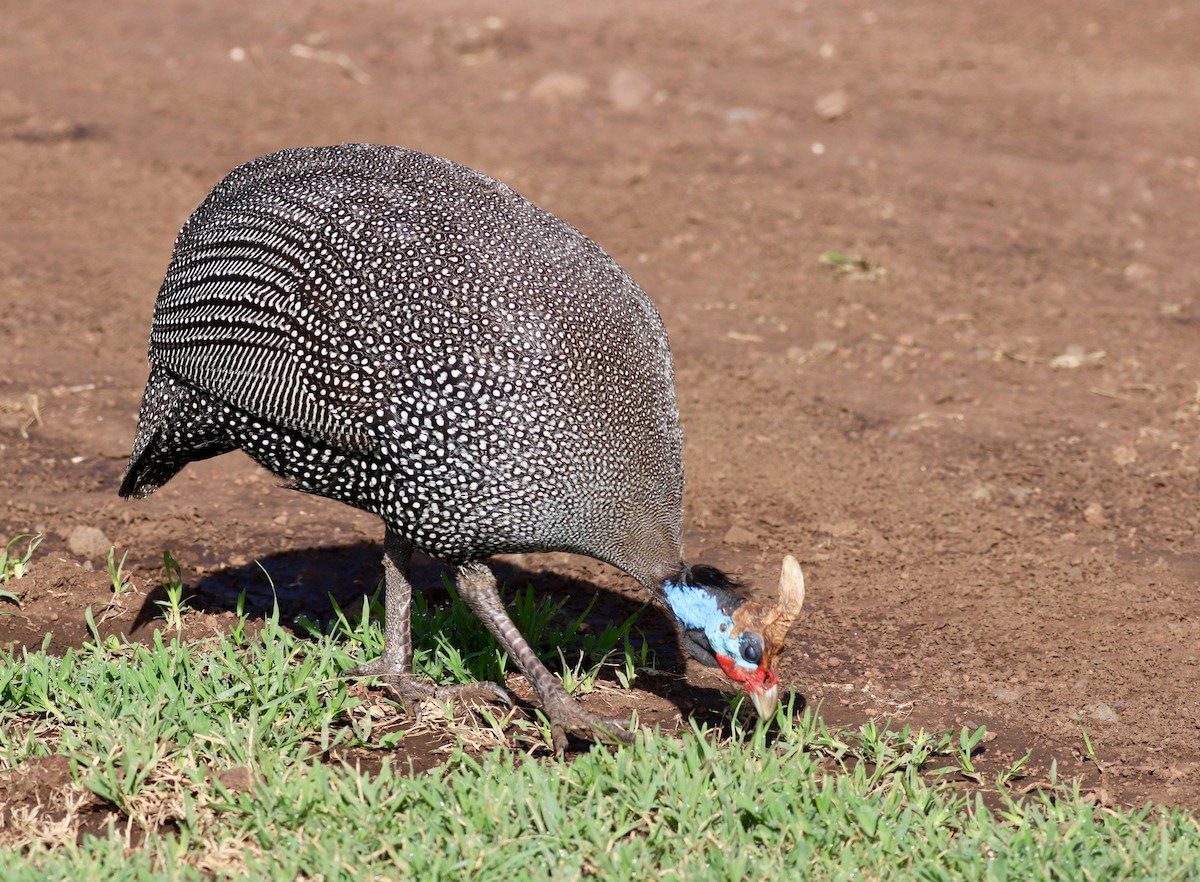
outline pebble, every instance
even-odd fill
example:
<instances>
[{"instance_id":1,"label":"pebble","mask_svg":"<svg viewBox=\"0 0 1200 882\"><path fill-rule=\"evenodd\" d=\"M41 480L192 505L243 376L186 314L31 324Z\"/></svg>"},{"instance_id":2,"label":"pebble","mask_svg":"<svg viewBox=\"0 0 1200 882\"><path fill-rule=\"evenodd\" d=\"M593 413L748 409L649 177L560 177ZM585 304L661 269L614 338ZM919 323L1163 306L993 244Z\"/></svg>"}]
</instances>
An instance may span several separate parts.
<instances>
[{"instance_id":1,"label":"pebble","mask_svg":"<svg viewBox=\"0 0 1200 882\"><path fill-rule=\"evenodd\" d=\"M726 544L757 546L760 541L757 535L751 531L739 525L734 525L725 534L723 540Z\"/></svg>"},{"instance_id":2,"label":"pebble","mask_svg":"<svg viewBox=\"0 0 1200 882\"><path fill-rule=\"evenodd\" d=\"M827 121L833 121L845 115L849 108L849 96L845 90L837 90L819 96L814 103L814 108L818 116Z\"/></svg>"},{"instance_id":3,"label":"pebble","mask_svg":"<svg viewBox=\"0 0 1200 882\"><path fill-rule=\"evenodd\" d=\"M1081 710L1082 713L1095 720L1108 723L1116 723L1119 719L1118 715L1114 709L1108 704L1101 702L1085 705Z\"/></svg>"},{"instance_id":4,"label":"pebble","mask_svg":"<svg viewBox=\"0 0 1200 882\"><path fill-rule=\"evenodd\" d=\"M112 546L110 541L103 531L96 527L78 526L73 529L67 538L68 548L72 554L87 560L106 560L109 551Z\"/></svg>"},{"instance_id":5,"label":"pebble","mask_svg":"<svg viewBox=\"0 0 1200 882\"><path fill-rule=\"evenodd\" d=\"M1047 365L1052 369L1076 369L1081 367L1097 365L1103 361L1106 354L1102 351L1087 352L1082 346L1072 345L1067 347L1065 352L1051 359Z\"/></svg>"},{"instance_id":6,"label":"pebble","mask_svg":"<svg viewBox=\"0 0 1200 882\"><path fill-rule=\"evenodd\" d=\"M726 123L730 124L749 123L757 122L761 118L762 113L759 109L751 107L734 107L727 110L724 115Z\"/></svg>"},{"instance_id":7,"label":"pebble","mask_svg":"<svg viewBox=\"0 0 1200 882\"><path fill-rule=\"evenodd\" d=\"M1121 445L1113 448L1113 458L1117 465L1124 466L1129 465L1137 461L1138 457L1137 451L1133 447Z\"/></svg>"},{"instance_id":8,"label":"pebble","mask_svg":"<svg viewBox=\"0 0 1200 882\"><path fill-rule=\"evenodd\" d=\"M1124 268L1123 274L1127 281L1137 285L1146 285L1154 281L1157 274L1156 270L1152 267L1146 264L1140 263L1131 263Z\"/></svg>"},{"instance_id":9,"label":"pebble","mask_svg":"<svg viewBox=\"0 0 1200 882\"><path fill-rule=\"evenodd\" d=\"M632 112L647 104L654 94L654 87L646 76L636 70L621 68L612 74L608 87L609 99L617 110L623 112Z\"/></svg>"},{"instance_id":10,"label":"pebble","mask_svg":"<svg viewBox=\"0 0 1200 882\"><path fill-rule=\"evenodd\" d=\"M552 104L580 99L589 90L589 81L581 75L564 72L548 72L535 81L528 91L529 97L535 100Z\"/></svg>"},{"instance_id":11,"label":"pebble","mask_svg":"<svg viewBox=\"0 0 1200 882\"><path fill-rule=\"evenodd\" d=\"M1012 702L1017 701L1020 697L1020 690L1013 688L1000 687L994 690L994 696L997 700L1005 702Z\"/></svg>"}]
</instances>

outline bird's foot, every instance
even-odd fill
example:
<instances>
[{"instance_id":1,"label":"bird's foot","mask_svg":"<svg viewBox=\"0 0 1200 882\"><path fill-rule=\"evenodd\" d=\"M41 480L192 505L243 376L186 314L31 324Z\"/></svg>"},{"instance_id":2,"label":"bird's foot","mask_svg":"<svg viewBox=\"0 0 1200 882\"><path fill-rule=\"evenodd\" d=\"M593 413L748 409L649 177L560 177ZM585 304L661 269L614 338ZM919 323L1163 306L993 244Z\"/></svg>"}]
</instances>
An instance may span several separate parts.
<instances>
[{"instance_id":1,"label":"bird's foot","mask_svg":"<svg viewBox=\"0 0 1200 882\"><path fill-rule=\"evenodd\" d=\"M587 711L563 690L555 690L543 698L543 709L550 723L554 752L560 757L564 756L567 745L567 732L573 732L588 738L623 743L633 743L634 737L626 722L601 718Z\"/></svg>"},{"instance_id":2,"label":"bird's foot","mask_svg":"<svg viewBox=\"0 0 1200 882\"><path fill-rule=\"evenodd\" d=\"M509 707L513 707L513 700L507 691L495 683L486 682L444 685L436 685L410 676L384 675L382 680L386 688L403 706L410 716L415 716L417 703L424 700L449 701L466 701L480 703L500 703Z\"/></svg>"},{"instance_id":3,"label":"bird's foot","mask_svg":"<svg viewBox=\"0 0 1200 882\"><path fill-rule=\"evenodd\" d=\"M404 675L405 667L396 660L389 658L386 654L372 661L360 664L346 671L342 676L347 679L371 676Z\"/></svg>"},{"instance_id":4,"label":"bird's foot","mask_svg":"<svg viewBox=\"0 0 1200 882\"><path fill-rule=\"evenodd\" d=\"M418 678L381 658L357 666L346 673L346 677L379 676L385 687L402 705L410 716L416 716L416 708L420 701L427 700L447 701L454 700L488 703L498 702L509 707L514 703L510 694L496 683L488 682L444 685L437 685Z\"/></svg>"}]
</instances>

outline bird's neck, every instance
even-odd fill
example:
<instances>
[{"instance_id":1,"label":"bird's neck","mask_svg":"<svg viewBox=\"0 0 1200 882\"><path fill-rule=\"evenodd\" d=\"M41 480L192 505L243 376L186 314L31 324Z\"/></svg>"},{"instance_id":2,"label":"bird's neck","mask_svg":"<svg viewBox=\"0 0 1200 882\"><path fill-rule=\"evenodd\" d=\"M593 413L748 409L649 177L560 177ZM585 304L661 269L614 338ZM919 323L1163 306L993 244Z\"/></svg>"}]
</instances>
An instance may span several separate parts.
<instances>
[{"instance_id":1,"label":"bird's neck","mask_svg":"<svg viewBox=\"0 0 1200 882\"><path fill-rule=\"evenodd\" d=\"M709 589L703 586L680 583L668 580L663 587L667 603L677 619L686 629L705 629L713 622L722 617L721 605L716 595Z\"/></svg>"}]
</instances>

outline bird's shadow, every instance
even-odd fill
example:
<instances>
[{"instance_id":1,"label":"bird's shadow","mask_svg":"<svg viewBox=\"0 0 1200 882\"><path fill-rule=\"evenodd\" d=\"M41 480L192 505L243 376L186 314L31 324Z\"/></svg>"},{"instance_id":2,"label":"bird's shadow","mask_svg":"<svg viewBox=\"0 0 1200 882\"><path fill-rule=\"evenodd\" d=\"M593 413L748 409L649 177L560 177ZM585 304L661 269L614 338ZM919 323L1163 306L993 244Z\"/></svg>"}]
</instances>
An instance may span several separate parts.
<instances>
[{"instance_id":1,"label":"bird's shadow","mask_svg":"<svg viewBox=\"0 0 1200 882\"><path fill-rule=\"evenodd\" d=\"M365 543L279 552L248 564L218 569L184 585L188 609L217 614L239 610L253 621L278 612L280 622L302 637L310 632L296 623L303 620L328 627L340 612L356 622L365 605L380 588L382 577L382 549L377 543ZM654 654L654 668L665 674L641 678L649 688L671 702L681 714L720 728L729 711L721 691L681 681L687 663L675 626L663 609L634 597L550 570L525 568L502 558L490 562L507 602L516 590L531 586L535 597L564 602L559 617L571 621L586 613L584 628L597 635L610 626L619 627L636 615L631 636L643 638ZM410 564L409 577L415 592L422 594L429 609L454 602L445 586L453 580L453 567L417 553ZM146 597L131 630L135 632L161 617L166 591L160 586ZM413 628L415 650L436 650L436 636L421 628ZM442 634L443 638L454 646L456 634ZM471 624L484 631L484 625L470 617ZM554 659L544 659L552 670L557 666ZM421 646L422 632L429 646Z\"/></svg>"}]
</instances>

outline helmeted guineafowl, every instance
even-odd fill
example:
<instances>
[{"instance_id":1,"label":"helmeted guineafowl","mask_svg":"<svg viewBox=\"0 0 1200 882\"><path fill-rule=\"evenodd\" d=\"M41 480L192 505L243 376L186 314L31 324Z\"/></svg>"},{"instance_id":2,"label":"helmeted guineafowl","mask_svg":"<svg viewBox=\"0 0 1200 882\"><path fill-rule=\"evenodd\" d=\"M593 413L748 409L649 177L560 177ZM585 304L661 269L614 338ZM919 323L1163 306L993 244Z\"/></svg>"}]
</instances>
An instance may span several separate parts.
<instances>
[{"instance_id":1,"label":"helmeted guineafowl","mask_svg":"<svg viewBox=\"0 0 1200 882\"><path fill-rule=\"evenodd\" d=\"M683 470L671 355L663 323L653 303L613 259L585 236L486 175L431 155L382 145L290 149L247 163L227 175L183 225L155 307L149 347L151 369L121 496L143 497L162 485L188 463L240 448L298 490L329 497L381 516L385 525L385 652L352 673L380 675L406 700L463 693L507 698L497 685L435 688L412 677L407 566L413 548L456 565L457 591L532 682L552 725L555 748L562 751L567 730L629 738L628 732L585 711L543 665L509 618L485 560L493 554L554 550L585 554L625 570L675 613L689 651L745 686L764 716L774 712L778 689L772 662L803 599L803 579L793 558L785 559L780 604L769 608L743 600L722 572L683 563L681 541Z\"/></svg>"}]
</instances>

